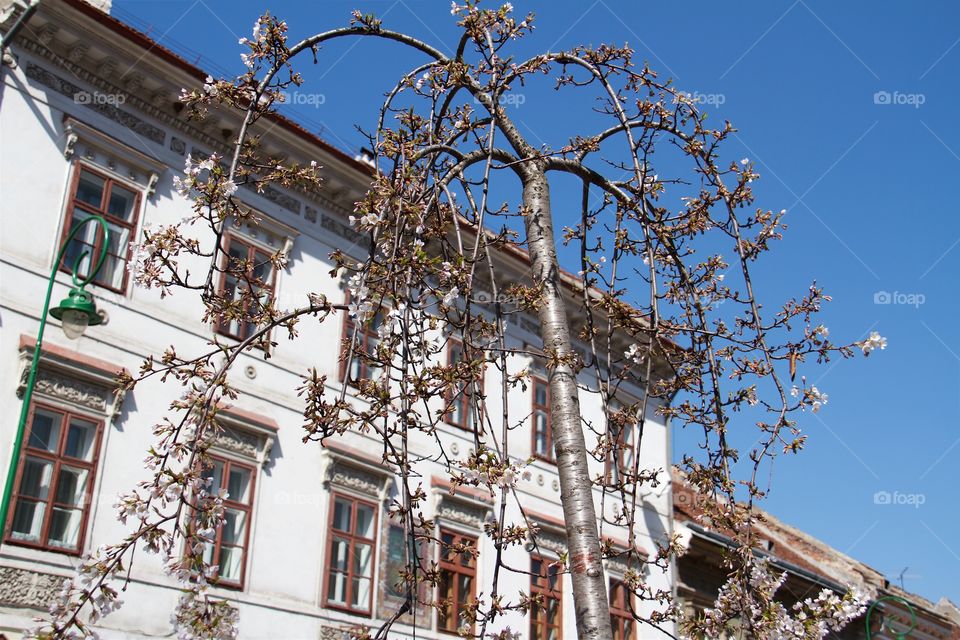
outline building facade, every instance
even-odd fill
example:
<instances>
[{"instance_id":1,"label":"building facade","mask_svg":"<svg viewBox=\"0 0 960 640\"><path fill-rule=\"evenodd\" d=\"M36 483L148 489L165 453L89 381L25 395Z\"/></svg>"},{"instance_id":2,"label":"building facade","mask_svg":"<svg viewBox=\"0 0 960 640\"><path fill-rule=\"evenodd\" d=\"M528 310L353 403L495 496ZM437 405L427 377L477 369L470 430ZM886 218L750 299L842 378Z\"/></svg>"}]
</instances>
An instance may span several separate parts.
<instances>
[{"instance_id":1,"label":"building facade","mask_svg":"<svg viewBox=\"0 0 960 640\"><path fill-rule=\"evenodd\" d=\"M4 68L0 110L0 226L0 412L0 472L6 473L29 360L33 352L45 286L59 248L73 226L94 213L107 219L112 235L106 263L90 289L108 321L74 341L65 339L54 321L47 327L12 507L0 549L0 632L13 639L41 613L87 552L122 539L128 528L116 520L115 497L149 475L141 462L153 439L152 426L164 417L180 388L150 380L124 396L113 395L111 383L118 369L137 370L143 359L175 344L180 353L203 353L214 334L224 341L243 339L251 329L239 323L203 323L201 302L181 293L168 297L134 286L128 273L129 245L146 225L168 224L190 214L190 203L175 192L172 178L182 175L185 159L226 151L238 123L217 114L199 123L187 120L177 99L183 87L200 87L207 74L103 10L110 6L73 0L43 2L10 45L15 64ZM386 507L397 491L396 479L382 464L377 440L358 434L303 445L302 400L296 396L303 372L315 367L335 392L354 371L338 357L345 321L333 317L322 323L302 322L298 342L279 341L269 360L256 351L241 356L232 379L241 396L219 416L224 429L214 448L216 484L227 490L226 520L208 554L221 571L215 591L239 610L240 638L340 638L349 627L382 624L403 601L394 586L403 558L404 532L387 517ZM344 301L343 284L327 276L334 248L363 257L363 241L347 220L370 180L369 166L285 119L276 119L267 140L268 152L323 167L324 191L314 194L269 187L262 193L243 189L236 196L263 216L260 226L229 226L229 252L261 264L280 249L290 259L284 269L261 274L281 308L302 304L311 292ZM526 391L510 393L511 415L526 415L530 436L511 452L519 458L534 457L530 477L517 485L526 516L540 527L535 554L520 546L508 549L506 563L532 574L506 574L501 593L540 593L551 603L546 611L526 618L514 613L499 620L533 639L574 637L575 621L569 578L549 567L565 550L558 480L545 427L550 421L545 383L535 380ZM487 494L462 489L452 492L441 465L424 462L419 469L444 543L475 543L480 557L457 562L437 554L445 597L459 603L489 590L491 542L482 532L495 504ZM122 608L99 623L101 638L169 637L173 631L169 617L180 592L155 555L138 553ZM644 497L634 530L644 553L653 553L672 531L670 482ZM422 607L399 620L390 637L444 637L460 626L455 605L444 612ZM661 637L653 630L636 630L630 622L630 609L646 610L617 585L625 566L607 563L618 638ZM640 454L645 467L667 469L668 431L652 405ZM454 410L438 434L449 452L464 458L474 443L464 413ZM508 327L510 345L539 344L535 317L514 316ZM587 419L604 425L603 405L587 372L580 404ZM645 577L653 589L670 589L674 576L652 568ZM605 523L603 533L617 545L626 544L627 531ZM6 31L21 9L18 2L1 2ZM53 300L67 294L69 274L58 274ZM509 363L516 372L536 364L518 356ZM425 438L410 444L427 454L434 444ZM627 388L621 402L636 402L641 392ZM511 502L507 518L521 520L520 508ZM518 275L523 269L523 256L511 256ZM605 464L597 461L591 475L606 474ZM619 506L608 498L602 507L612 514ZM80 255L79 243L66 256Z\"/></svg>"}]
</instances>

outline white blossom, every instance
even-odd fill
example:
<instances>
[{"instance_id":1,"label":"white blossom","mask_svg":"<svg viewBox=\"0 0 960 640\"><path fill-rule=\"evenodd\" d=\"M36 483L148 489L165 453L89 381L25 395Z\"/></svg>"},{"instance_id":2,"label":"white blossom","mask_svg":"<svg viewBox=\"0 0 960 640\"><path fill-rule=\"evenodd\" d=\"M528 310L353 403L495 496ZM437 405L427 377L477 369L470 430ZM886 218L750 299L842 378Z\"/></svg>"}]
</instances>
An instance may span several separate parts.
<instances>
[{"instance_id":1,"label":"white blossom","mask_svg":"<svg viewBox=\"0 0 960 640\"><path fill-rule=\"evenodd\" d=\"M873 351L877 349L884 350L887 346L887 339L883 337L876 331L872 331L867 340L861 342L859 345L863 351L864 355L868 355Z\"/></svg>"}]
</instances>

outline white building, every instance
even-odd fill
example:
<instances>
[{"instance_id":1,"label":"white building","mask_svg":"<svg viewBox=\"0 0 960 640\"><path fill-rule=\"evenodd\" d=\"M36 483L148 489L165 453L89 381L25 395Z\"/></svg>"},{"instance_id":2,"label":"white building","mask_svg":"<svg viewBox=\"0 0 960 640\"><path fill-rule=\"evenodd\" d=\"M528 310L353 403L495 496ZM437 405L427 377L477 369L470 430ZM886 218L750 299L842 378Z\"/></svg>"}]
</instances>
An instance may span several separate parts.
<instances>
[{"instance_id":1,"label":"white building","mask_svg":"<svg viewBox=\"0 0 960 640\"><path fill-rule=\"evenodd\" d=\"M126 276L127 244L145 224L177 220L189 214L189 204L171 188L187 156L225 150L235 124L226 120L192 123L181 115L177 98L182 87L198 87L207 74L138 32L82 0L55 0L43 3L10 45L16 66L4 68L0 110L0 412L0 472L6 475L19 411L25 369L33 349L47 278L69 225L89 212L105 214L114 234L111 257L91 291L109 320L75 341L66 340L54 320L48 324L11 514L0 548L0 632L13 639L42 612L85 553L125 535L112 506L119 492L129 490L148 473L141 462L153 437L151 431L180 389L150 381L116 402L109 389L118 368L136 371L144 358L175 344L181 353L201 352L215 331L242 335L244 329L202 323L200 302L182 294L162 299L157 291L135 288ZM380 444L356 434L322 445L302 442L302 404L296 393L303 372L315 366L337 390L342 376L338 356L343 320L333 318L323 323L303 322L299 343L282 340L270 359L244 354L233 380L243 395L223 417L225 431L216 448L230 492L230 530L221 532L215 551L222 578L215 590L239 608L241 638L340 638L343 626L379 624L400 602L391 588L403 539L384 512L396 480L380 464ZM305 301L308 291L343 300L341 284L328 277L330 252L336 247L363 256L358 237L345 220L369 179L368 167L289 121L277 121L269 143L293 161L318 161L324 168L325 196L271 189L260 195L242 189L238 196L265 216L259 229L231 228L231 247L245 252L287 250L289 265L275 276L273 293L284 307ZM99 625L102 638L169 637L177 587L154 556L138 552L124 606ZM430 506L444 534L477 539L480 557L457 584L473 593L489 591L490 574L484 560L493 548L481 529L494 504L486 495L462 490L451 496L440 465L419 469L430 481ZM543 527L538 547L548 561L565 548L555 466L540 458L532 465L532 478L518 486L527 515ZM652 553L670 529L672 506L668 476L661 492L645 496L635 529L645 550ZM501 622L526 633L576 635L569 576L560 579L562 625L555 629L508 615ZM660 419L650 416L641 451L644 467L668 469L668 434ZM443 622L433 610L423 608L394 627L394 636L407 637L415 621L418 637L444 637ZM540 344L533 317L509 325L511 344ZM472 435L451 423L440 434L451 451L465 457ZM509 396L513 416L535 413L538 396L535 388ZM585 392L580 401L586 416L602 425L600 395ZM528 576L509 574L501 593L531 592ZM524 548L511 547L508 564L526 568L536 561ZM347 551L369 560L337 572L338 556ZM652 587L670 589L671 577L653 569L648 578ZM53 295L54 304L67 293L70 276L61 271ZM0 2L8 30L18 9L7 0ZM620 542L627 535L606 524L603 533ZM534 453L532 436L526 450L512 450L519 459ZM661 637L650 629L639 629L633 637ZM624 567L608 563L611 582ZM507 517L520 520L519 509L513 504ZM357 516L341 524L347 508ZM599 461L592 475L605 473Z\"/></svg>"}]
</instances>

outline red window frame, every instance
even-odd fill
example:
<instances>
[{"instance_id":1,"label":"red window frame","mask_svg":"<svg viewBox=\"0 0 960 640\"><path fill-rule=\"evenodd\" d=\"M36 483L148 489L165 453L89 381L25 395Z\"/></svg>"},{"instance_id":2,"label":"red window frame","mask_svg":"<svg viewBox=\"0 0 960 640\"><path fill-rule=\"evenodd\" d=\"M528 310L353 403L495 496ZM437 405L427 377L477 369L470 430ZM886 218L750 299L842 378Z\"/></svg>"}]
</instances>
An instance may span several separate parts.
<instances>
[{"instance_id":1,"label":"red window frame","mask_svg":"<svg viewBox=\"0 0 960 640\"><path fill-rule=\"evenodd\" d=\"M636 422L629 423L618 427L612 424L610 416L623 410L624 406L615 400L610 402L608 407L607 428L611 435L614 428L618 429L616 436L613 440L613 450L607 453L606 464L606 476L608 485L619 485L624 470L632 474L633 468L633 462L629 460L629 469L627 458L628 453L633 454L633 436L637 426Z\"/></svg>"},{"instance_id":2,"label":"red window frame","mask_svg":"<svg viewBox=\"0 0 960 640\"><path fill-rule=\"evenodd\" d=\"M563 622L562 591L562 578L558 566L552 566L549 560L535 555L531 560L531 598L539 596L543 599L543 606L531 609L530 614L530 640L562 640ZM547 614L552 600L556 602L556 616L555 623L550 622ZM550 629L555 630L555 635L551 638Z\"/></svg>"},{"instance_id":3,"label":"red window frame","mask_svg":"<svg viewBox=\"0 0 960 640\"><path fill-rule=\"evenodd\" d=\"M93 284L116 293L124 294L127 289L129 273L126 268L131 257L130 242L136 242L136 230L139 218L142 199L142 188L117 180L85 163L75 160L70 186L70 193L65 214L65 220L59 246L62 247L71 231L74 218L74 210L79 209L89 214L102 216L107 222L128 229L128 242L120 249L121 255L107 254L116 258L123 275L120 287L115 287L100 280L102 272L93 280ZM136 194L131 218L128 222L112 215L108 212L111 192L115 184ZM78 199L77 194L81 173L85 171L105 181L100 205L96 206ZM94 243L87 258L88 262L97 259L102 249L102 233L97 228ZM60 271L72 274L74 265L66 263L66 254L63 263L59 266ZM89 243L84 242L78 235L72 240L89 247Z\"/></svg>"},{"instance_id":4,"label":"red window frame","mask_svg":"<svg viewBox=\"0 0 960 640\"><path fill-rule=\"evenodd\" d=\"M243 512L245 525L244 530L244 537L242 545L223 545L223 523L217 528L213 545L213 552L210 564L219 566L224 546L232 548L239 548L241 553L240 572L240 577L238 581L224 579L218 572L215 577L215 582L217 586L233 589L242 590L245 584L246 568L249 552L250 530L252 526L253 504L256 486L257 467L252 465L239 462L221 456L209 455L211 461L223 464L220 487L211 486L208 491L214 496L220 488L226 490L229 486L230 472L232 468L238 467L248 471L250 478L247 504L233 499L228 495L223 500L224 508Z\"/></svg>"},{"instance_id":5,"label":"red window frame","mask_svg":"<svg viewBox=\"0 0 960 640\"><path fill-rule=\"evenodd\" d=\"M635 620L632 609L632 593L624 582L612 578L609 583L610 595L610 618L613 635L613 640L634 640L636 627Z\"/></svg>"},{"instance_id":6,"label":"red window frame","mask_svg":"<svg viewBox=\"0 0 960 640\"><path fill-rule=\"evenodd\" d=\"M238 278L236 286L248 289L252 286L257 286L258 281L254 275L254 269L265 262L271 262L271 255L269 251L253 243L229 233L224 235L225 248L218 292L222 296L226 296L227 278L231 276ZM217 333L226 337L239 341L247 340L256 329L257 325L247 320L239 321L239 333L232 332L230 328L231 320L222 317L217 319L215 327ZM238 276L239 264L231 264L239 261L231 257L230 250L238 245L246 249L246 260L247 268L242 277ZM267 292L267 299L272 300L275 295L277 272L275 266L271 263L271 271L270 282L264 282L261 290ZM249 314L249 300L244 307L244 316Z\"/></svg>"},{"instance_id":7,"label":"red window frame","mask_svg":"<svg viewBox=\"0 0 960 640\"><path fill-rule=\"evenodd\" d=\"M463 430L473 431L476 419L472 401L474 394L482 394L484 386L483 374L482 373L471 383L458 382L445 393L445 402L447 409L454 408L446 413L446 422ZM449 338L447 345L447 366L451 367L460 362L467 360L467 352L462 341L455 338ZM458 360L453 357L458 351L462 357Z\"/></svg>"},{"instance_id":8,"label":"red window frame","mask_svg":"<svg viewBox=\"0 0 960 640\"><path fill-rule=\"evenodd\" d=\"M350 352L350 347L357 321L348 313L344 313L344 324L342 344L342 351L340 359L340 379L344 384L357 385L359 381L370 378L370 366L359 353L369 354L379 341L378 329L386 310L382 307L375 312L373 316L362 323L357 330L357 342L354 346L353 359L359 361L359 376L355 378L351 377L352 362L349 358ZM350 303L350 297L348 293L345 300L346 305Z\"/></svg>"},{"instance_id":9,"label":"red window frame","mask_svg":"<svg viewBox=\"0 0 960 640\"><path fill-rule=\"evenodd\" d=\"M376 503L335 491L331 496L328 518L328 541L326 547L326 558L324 578L324 607L331 608L369 617L372 613L373 593L376 587L375 583L377 555L377 535L379 511ZM353 587L354 571L354 554L357 543L369 545L370 551L371 572L369 578L370 583L368 600L365 608L358 608L350 606ZM346 579L345 605L330 600L330 576L334 571L332 566L333 554L333 543L335 537L346 540L348 547ZM367 538L356 533L357 505L363 505L371 508L373 513L373 521L371 525L372 537ZM335 506L338 499L351 504L350 531L347 532L334 528Z\"/></svg>"},{"instance_id":10,"label":"red window frame","mask_svg":"<svg viewBox=\"0 0 960 640\"><path fill-rule=\"evenodd\" d=\"M476 590L477 538L441 527L439 532L440 538L440 557L438 565L439 575L437 590L437 627L440 632L457 634L460 627L460 617L465 605L475 599ZM470 582L469 594L460 593L460 577L468 578ZM472 548L472 553L453 553L453 547L463 544Z\"/></svg>"},{"instance_id":11,"label":"red window frame","mask_svg":"<svg viewBox=\"0 0 960 640\"><path fill-rule=\"evenodd\" d=\"M20 457L7 521L4 525L4 542L10 544L24 546L71 555L80 555L84 548L87 525L90 514L90 506L98 463L103 430L103 420L64 408L34 401L29 411L28 428L24 435L24 445ZM87 483L81 505L82 512L76 547L70 548L49 544L50 529L53 510L58 504L55 500L60 481L60 469L63 464L87 470ZM53 463L53 468L47 499L42 501L46 504L44 512L39 541L32 541L14 537L12 532L17 503L22 499L37 502L41 501L21 494L21 483L27 456ZM61 424L56 453L45 450L30 446L30 439L34 426L35 414L38 409L61 415ZM67 440L71 418L94 424L96 432L92 446L91 461L86 461L66 456L64 452ZM72 508L76 505L59 503L61 507Z\"/></svg>"},{"instance_id":12,"label":"red window frame","mask_svg":"<svg viewBox=\"0 0 960 640\"><path fill-rule=\"evenodd\" d=\"M552 438L552 430L550 410L550 387L548 381L540 376L533 376L531 387L531 432L532 436L531 449L535 458L555 464L556 462ZM538 437L539 431L537 417L539 413L545 416L544 425L545 432L546 452L542 454L538 449ZM543 404L537 401L538 389L543 389L545 398Z\"/></svg>"}]
</instances>

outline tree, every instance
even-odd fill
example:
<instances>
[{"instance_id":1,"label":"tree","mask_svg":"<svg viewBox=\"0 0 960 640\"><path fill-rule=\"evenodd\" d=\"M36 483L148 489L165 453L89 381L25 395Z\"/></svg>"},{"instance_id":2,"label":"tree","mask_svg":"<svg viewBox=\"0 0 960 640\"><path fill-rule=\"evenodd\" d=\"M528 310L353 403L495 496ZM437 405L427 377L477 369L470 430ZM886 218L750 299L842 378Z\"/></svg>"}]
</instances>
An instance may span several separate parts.
<instances>
[{"instance_id":1,"label":"tree","mask_svg":"<svg viewBox=\"0 0 960 640\"><path fill-rule=\"evenodd\" d=\"M206 592L210 571L200 551L222 519L222 495L208 494L204 471L220 408L236 396L228 375L237 355L284 333L295 341L299 322L347 313L353 321L344 362L361 367L352 403L343 391L331 398L316 370L303 380L305 440L325 440L352 430L374 431L383 442L383 461L400 476L403 493L390 514L404 525L408 543L407 602L391 621L356 635L385 637L392 623L414 604L422 581L436 581L436 573L414 550L435 536L407 444L413 432L433 436L437 421L453 410L465 411L475 439L474 453L462 461L441 450L455 488L471 484L499 496L500 517L485 530L497 547L491 594L467 609L462 634L487 635L487 626L506 610L528 611L539 605L533 597L498 592L502 549L528 540L530 523L505 523L505 507L524 464L508 455L515 415L492 415L486 398L530 384L530 372L511 373L506 360L518 351L505 343L504 323L511 313L528 310L538 315L543 347L525 353L543 361L549 376L552 441L558 466L569 551L563 566L571 575L580 638L612 639L604 575L593 490L595 482L624 501L616 522L633 527L640 489L662 483L661 470L643 468L638 453L651 406L680 426L696 426L703 431L703 455L683 458L687 478L704 496L712 522L736 534L740 546L716 607L703 617L682 621L686 635L716 638L735 623L756 638L819 638L863 611L857 594L822 594L788 612L774 599L778 579L753 555L752 504L764 494L757 475L777 454L800 451L805 439L794 416L827 400L803 378L793 387L799 365L886 346L878 333L859 343L835 345L814 318L827 297L816 285L769 316L763 312L749 270L784 230L783 213L753 207L752 182L759 177L750 163L723 161L720 146L735 130L729 122L713 130L689 98L645 66L636 67L630 48L605 46L537 55L520 63L507 56L511 42L532 32L532 14L518 21L509 4L486 10L471 2L451 7L463 32L453 58L415 37L386 29L376 17L355 12L351 24L287 45L287 24L268 14L258 20L241 56L247 70L234 80L213 80L181 97L195 118L219 108L243 117L231 157L190 158L176 188L194 203L192 218L143 233L134 270L137 283L171 294L202 296L206 321L247 321L257 329L237 345L213 340L206 353L182 355L172 348L121 381L125 389L156 375L184 386L146 459L154 475L118 502L121 518L135 518L134 532L90 559L37 634L89 633L88 624L119 603L111 581L127 567L138 544L163 555L185 589L175 616L182 634L198 637L233 637L236 613ZM369 254L361 262L335 251L333 275L348 274L349 303L335 303L315 294L304 307L288 310L257 294L264 286L248 260L224 259L223 227L230 219L256 223L254 214L234 197L239 184L322 189L317 165L288 165L261 152L259 121L271 119L286 90L303 82L292 63L304 51L318 57L324 44L345 37L383 38L422 53L426 62L404 74L388 92L369 142L377 155L370 189L352 221L369 239ZM512 91L536 75L554 73L561 91L596 92L609 127L576 137L560 149L536 148L517 129L504 106ZM637 567L644 562L665 566L681 546L670 539L653 559L637 558L631 532L627 585L641 598L658 602L663 609L641 621L653 625L679 616L667 593L649 588ZM550 200L550 173L568 173L583 185L579 219L558 231ZM609 418L602 426L584 420L578 404L578 373L592 368ZM732 421L754 420L760 441L743 462L726 437ZM529 281L504 286L497 260L504 254L520 255L530 263ZM632 462L617 469L615 480L591 478L586 467L590 456ZM556 236L580 249L580 269L576 277L560 270ZM645 390L635 406L615 406L616 390L628 380ZM520 199L495 205L502 174L518 181ZM443 365L434 357L449 340L463 346L460 360ZM479 381L485 366L500 372L501 389L482 389ZM199 279L181 265L197 256L210 266ZM240 284L227 295L216 286L224 272ZM476 293L488 286L493 308L476 304ZM585 357L574 350L574 334L591 347ZM358 338L376 329L376 346ZM286 257L277 252L270 260L281 268ZM584 321L572 324L573 306ZM720 251L732 245L729 263Z\"/></svg>"}]
</instances>

